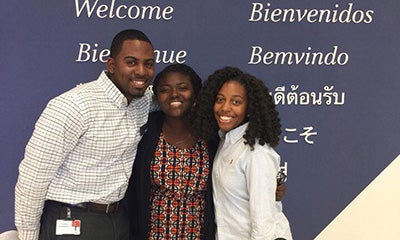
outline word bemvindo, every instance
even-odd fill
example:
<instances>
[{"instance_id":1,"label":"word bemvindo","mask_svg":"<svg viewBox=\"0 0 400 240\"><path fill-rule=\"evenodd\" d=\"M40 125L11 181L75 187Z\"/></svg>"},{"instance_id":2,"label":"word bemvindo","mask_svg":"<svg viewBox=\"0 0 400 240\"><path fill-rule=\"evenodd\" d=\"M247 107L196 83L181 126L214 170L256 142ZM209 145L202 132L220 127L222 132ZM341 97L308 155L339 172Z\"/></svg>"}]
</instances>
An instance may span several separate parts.
<instances>
[{"instance_id":1,"label":"word bemvindo","mask_svg":"<svg viewBox=\"0 0 400 240\"><path fill-rule=\"evenodd\" d=\"M110 49L98 49L99 45L96 43L92 45L88 43L79 43L79 50L76 62L97 62L99 61L105 63L110 55ZM186 61L187 52L184 50L177 51L171 50L154 50L154 57L156 63L163 63L167 64L174 63L185 63Z\"/></svg>"},{"instance_id":2,"label":"word bemvindo","mask_svg":"<svg viewBox=\"0 0 400 240\"><path fill-rule=\"evenodd\" d=\"M299 52L294 52L286 51L288 52L278 51L264 51L262 47L258 46L252 46L252 50L250 59L248 64L252 65L262 63L266 65L331 65L344 65L348 63L349 59L349 55L345 52L338 52L338 46L333 46L332 50L328 52L316 51L312 51L311 47L307 47L307 51Z\"/></svg>"},{"instance_id":3,"label":"word bemvindo","mask_svg":"<svg viewBox=\"0 0 400 240\"><path fill-rule=\"evenodd\" d=\"M173 18L172 14L174 10L173 7L169 6L163 8L159 6L146 6L130 5L130 6L122 4L116 5L114 0L109 1L105 1L107 4L98 4L99 0L95 0L91 5L91 0L83 0L81 5L79 0L75 0L76 12L76 16L79 17L82 15L85 15L89 18L93 16L100 18L109 18L126 19L126 18L134 20L139 19L171 20Z\"/></svg>"},{"instance_id":4,"label":"word bemvindo","mask_svg":"<svg viewBox=\"0 0 400 240\"><path fill-rule=\"evenodd\" d=\"M249 17L248 22L258 22L260 21L276 23L282 22L283 23L297 23L301 22L314 23L339 23L343 24L352 23L358 24L363 23L370 24L373 20L373 10L366 10L354 9L354 3L348 3L346 7L342 8L339 4L335 4L334 9L309 9L279 8L272 9L270 3L266 3L266 7L261 3L253 3L250 19Z\"/></svg>"}]
</instances>

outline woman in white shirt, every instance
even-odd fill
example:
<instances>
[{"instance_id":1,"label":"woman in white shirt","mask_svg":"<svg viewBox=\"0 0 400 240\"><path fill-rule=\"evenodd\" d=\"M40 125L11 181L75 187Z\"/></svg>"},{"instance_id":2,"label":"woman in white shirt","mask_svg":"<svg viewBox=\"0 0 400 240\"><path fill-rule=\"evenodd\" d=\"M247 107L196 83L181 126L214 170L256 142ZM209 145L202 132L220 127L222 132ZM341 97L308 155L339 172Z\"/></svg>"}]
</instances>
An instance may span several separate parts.
<instances>
[{"instance_id":1,"label":"woman in white shirt","mask_svg":"<svg viewBox=\"0 0 400 240\"><path fill-rule=\"evenodd\" d=\"M281 125L274 103L268 89L262 81L233 67L225 67L211 75L204 84L194 109L193 120L194 131L201 137L206 139L214 136L214 132L219 129L220 142L218 151L215 158L212 172L213 190L213 198L215 210L215 219L217 227L216 238L220 240L231 239L257 239L270 240L281 239L292 240L289 223L282 211L282 202L275 202L275 193L277 185L276 177L280 167L280 158L273 148L278 145Z\"/></svg>"}]
</instances>

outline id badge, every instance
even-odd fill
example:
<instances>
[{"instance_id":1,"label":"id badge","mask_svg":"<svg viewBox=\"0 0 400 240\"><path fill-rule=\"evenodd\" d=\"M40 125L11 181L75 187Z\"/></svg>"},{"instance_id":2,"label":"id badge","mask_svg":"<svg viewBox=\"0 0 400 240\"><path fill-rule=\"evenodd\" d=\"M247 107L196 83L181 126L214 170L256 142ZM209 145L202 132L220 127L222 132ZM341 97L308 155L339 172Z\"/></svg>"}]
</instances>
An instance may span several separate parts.
<instances>
[{"instance_id":1,"label":"id badge","mask_svg":"<svg viewBox=\"0 0 400 240\"><path fill-rule=\"evenodd\" d=\"M56 222L56 235L80 235L81 220L72 220L58 219Z\"/></svg>"}]
</instances>

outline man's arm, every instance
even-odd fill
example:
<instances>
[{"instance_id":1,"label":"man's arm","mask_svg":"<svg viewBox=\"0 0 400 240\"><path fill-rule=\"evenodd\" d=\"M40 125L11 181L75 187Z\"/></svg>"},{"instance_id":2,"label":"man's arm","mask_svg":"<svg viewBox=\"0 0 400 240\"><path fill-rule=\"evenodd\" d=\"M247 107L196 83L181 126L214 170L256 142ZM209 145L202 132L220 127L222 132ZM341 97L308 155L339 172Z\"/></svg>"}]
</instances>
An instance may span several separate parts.
<instances>
[{"instance_id":1,"label":"man's arm","mask_svg":"<svg viewBox=\"0 0 400 240\"><path fill-rule=\"evenodd\" d=\"M28 239L38 239L40 224L40 220L49 184L64 160L69 151L71 151L78 140L79 136L82 131L82 118L79 110L76 105L62 98L52 100L43 112L36 124L33 134L26 147L24 158L19 167L19 174L17 183L15 189L15 224L18 230L18 235L21 240Z\"/></svg>"}]
</instances>

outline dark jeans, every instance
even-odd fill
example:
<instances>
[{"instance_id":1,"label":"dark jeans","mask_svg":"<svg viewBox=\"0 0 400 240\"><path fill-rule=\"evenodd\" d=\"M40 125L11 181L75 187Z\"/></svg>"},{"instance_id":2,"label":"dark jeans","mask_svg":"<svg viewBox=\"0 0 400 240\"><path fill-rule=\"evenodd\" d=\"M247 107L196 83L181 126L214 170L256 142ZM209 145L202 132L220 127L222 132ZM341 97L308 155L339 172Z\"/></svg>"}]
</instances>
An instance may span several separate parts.
<instances>
[{"instance_id":1,"label":"dark jeans","mask_svg":"<svg viewBox=\"0 0 400 240\"><path fill-rule=\"evenodd\" d=\"M56 202L47 201L45 205L41 219L41 225L39 239L42 240L113 240L129 240L129 220L126 216L122 208L118 209L116 213L103 213L91 212L87 210L78 208L70 207L72 220L80 220L81 224L80 235L62 235L56 236L55 232L56 230L56 220L61 219L67 219L67 206Z\"/></svg>"}]
</instances>

